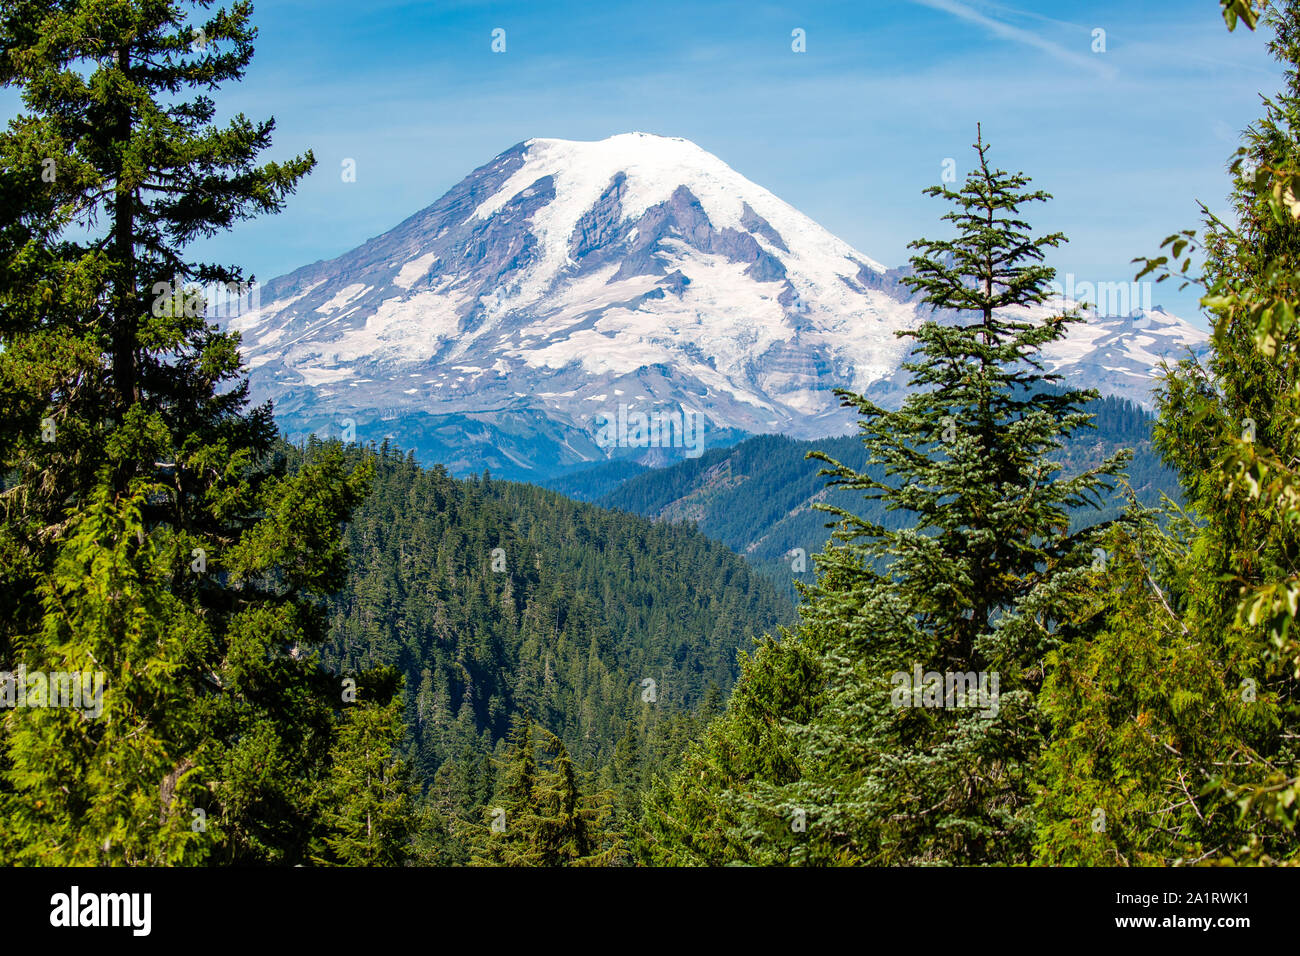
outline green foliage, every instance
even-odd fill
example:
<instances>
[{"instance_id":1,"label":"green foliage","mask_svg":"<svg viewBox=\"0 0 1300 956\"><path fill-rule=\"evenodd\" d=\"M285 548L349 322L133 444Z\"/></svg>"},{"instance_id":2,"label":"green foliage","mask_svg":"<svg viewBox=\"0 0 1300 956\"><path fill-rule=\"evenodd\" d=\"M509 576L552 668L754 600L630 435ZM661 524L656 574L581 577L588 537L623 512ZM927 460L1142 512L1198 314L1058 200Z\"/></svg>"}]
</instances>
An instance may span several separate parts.
<instances>
[{"instance_id":1,"label":"green foliage","mask_svg":"<svg viewBox=\"0 0 1300 956\"><path fill-rule=\"evenodd\" d=\"M618 851L617 838L601 833L608 803L602 800L584 797L579 788L578 775L561 740L524 717L518 717L510 735L508 749L499 767L500 778L487 823L472 832L473 863L477 865L508 866L591 866L608 864ZM542 737L540 756L534 738Z\"/></svg>"},{"instance_id":2,"label":"green foliage","mask_svg":"<svg viewBox=\"0 0 1300 956\"><path fill-rule=\"evenodd\" d=\"M752 865L788 863L788 841L750 834L739 797L752 793L757 781L780 786L800 779L799 751L786 723L806 724L817 711L823 677L819 663L804 641L787 634L781 643L765 636L752 655L741 655L741 673L725 713L709 725L703 737L688 747L673 775L659 778L643 802L643 815L634 835L635 854L642 863L661 866L714 865L741 862Z\"/></svg>"},{"instance_id":3,"label":"green foliage","mask_svg":"<svg viewBox=\"0 0 1300 956\"><path fill-rule=\"evenodd\" d=\"M563 742L579 791L608 797L601 827L618 832L640 816L640 795L718 710L736 675L736 653L765 631L793 618L793 608L737 556L688 527L656 525L645 519L579 504L542 489L484 478L456 481L440 466L426 469L387 445L373 451L313 442L304 450L281 448L290 472L329 449L343 456L344 465L373 461L374 491L356 510L343 538L351 569L344 586L326 605L330 634L322 660L336 674L392 666L405 676L402 753L424 794L413 855L422 862L469 863L485 813L503 798L485 760L498 753L522 715ZM298 529L286 527L258 543L292 549ZM627 859L621 847L611 861Z\"/></svg>"},{"instance_id":4,"label":"green foliage","mask_svg":"<svg viewBox=\"0 0 1300 956\"><path fill-rule=\"evenodd\" d=\"M1053 739L1042 760L1036 861L1053 865L1167 865L1202 861L1230 844L1239 816L1221 790L1206 785L1247 751L1246 739L1268 723L1268 704L1239 686L1231 668L1215 656L1216 646L1188 630L1182 605L1194 583L1185 539L1198 532L1186 522L1172 521L1177 533L1163 531L1155 513L1136 507L1105 536L1107 562L1097 574L1087 614L1099 624L1095 637L1066 645L1048 656L1042 706L1053 723Z\"/></svg>"},{"instance_id":5,"label":"green foliage","mask_svg":"<svg viewBox=\"0 0 1300 956\"><path fill-rule=\"evenodd\" d=\"M681 831L716 814L731 845L715 851L754 861L752 852L734 853L736 844L760 849L758 858L796 863L1015 863L1029 860L1033 836L1033 765L1046 741L1037 699L1044 655L1073 637L1097 530L1070 532L1070 509L1096 507L1127 456L1122 452L1070 476L1051 458L1070 434L1091 425L1084 407L1094 393L1059 390L1036 362L1039 347L1060 337L1076 314L1031 321L1009 309L1044 303L1053 274L1040 260L1063 236L1034 237L1019 216L1020 207L1049 197L1026 189L1027 178L990 168L983 140L975 144L980 164L959 191L937 186L928 191L953 203L954 240L917 242L911 284L952 319L929 321L916 330L909 393L900 410L891 413L859 395L840 393L858 411L868 467L861 470L817 452L833 487L861 492L885 514L906 519L892 526L846 509L820 505L839 519L833 540L817 560L818 584L806 591L802 626L787 641L810 660L794 672L815 683L792 701L765 705L792 749L779 770L754 771L753 754L729 773L727 750L739 718L734 704L675 783L672 797L651 805L646 823L661 858L705 856ZM914 671L972 676L987 696L932 699L897 694L898 677ZM688 778L698 764L705 791Z\"/></svg>"},{"instance_id":6,"label":"green foliage","mask_svg":"<svg viewBox=\"0 0 1300 956\"><path fill-rule=\"evenodd\" d=\"M258 165L274 125L239 116L219 127L210 91L241 76L252 57L254 33L247 2L195 19L210 3L13 0L0 4L0 83L20 91L24 110L0 137L0 424L0 671L87 673L103 677L102 714L47 707L6 708L0 721L0 843L3 861L38 864L297 863L329 828L315 799L336 749L338 686L311 652L326 635L325 596L340 588L346 568L339 528L366 492L369 466L324 449L290 477L271 455L275 435L269 407L249 409L237 338L207 321L203 285L244 282L239 268L191 261L185 247L255 215L277 211L314 162L310 155Z\"/></svg>"},{"instance_id":7,"label":"green foliage","mask_svg":"<svg viewBox=\"0 0 1300 956\"><path fill-rule=\"evenodd\" d=\"M374 491L344 533L352 568L346 587L329 602L330 637L324 660L333 671L348 672L379 666L397 667L406 676L406 719L412 731L411 762L421 780L430 781L444 761L495 748L521 712L562 739L580 766L604 766L630 722L647 747L667 731L673 715L696 710L711 686L727 691L735 677L735 654L766 630L792 618L792 609L738 557L689 528L666 526L574 502L536 487L491 480L456 481L440 466L421 468L413 458L384 446L374 454ZM354 446L343 453L359 463L368 453Z\"/></svg>"},{"instance_id":8,"label":"green foliage","mask_svg":"<svg viewBox=\"0 0 1300 956\"><path fill-rule=\"evenodd\" d=\"M1053 273L1043 260L1064 236L1033 236L1020 208L1049 198L1022 176L991 168L981 137L978 167L959 189L928 189L952 204L953 239L916 242L909 283L938 313L913 333L910 393L897 412L841 390L860 417L860 436L807 450L789 439L763 437L648 475L623 462L581 479L619 507L698 526L773 573L791 548L824 545L793 631L789 604L737 556L689 526L579 505L550 491L483 478L459 482L391 449L278 446L269 407L251 408L236 336L208 322L203 287L245 281L238 267L190 261L187 245L281 206L315 159L259 163L274 127L239 115L221 127L208 92L244 73L256 38L246 1L209 14L210 2L0 1L0 83L20 91L24 110L0 137L0 644L1 695L29 695L0 714L0 863L78 865L471 863L489 865L1079 864L1296 863L1300 799L1300 538L1300 332L1300 3L1220 0L1227 28L1266 21L1287 80L1232 161L1234 223L1205 213L1204 230L1175 233L1141 274L1203 282L1215 325L1209 361L1182 361L1162 379L1156 427L1128 404L1061 387L1037 357L1078 315L1029 320L1017 307L1043 305ZM899 684L914 671L998 679L977 701ZM1177 473L1187 510L1142 507L1169 485L1149 446ZM1111 493L1127 458L1120 444L1137 447L1124 513ZM80 707L46 706L67 675L77 681Z\"/></svg>"},{"instance_id":9,"label":"green foliage","mask_svg":"<svg viewBox=\"0 0 1300 956\"><path fill-rule=\"evenodd\" d=\"M544 487L580 501L595 502L632 478L650 471L647 466L625 459L615 459L539 483Z\"/></svg>"},{"instance_id":10,"label":"green foliage","mask_svg":"<svg viewBox=\"0 0 1300 956\"><path fill-rule=\"evenodd\" d=\"M384 705L363 701L347 711L331 756L331 772L320 792L324 821L329 831L324 840L330 859L343 865L364 866L400 865L411 855L408 846L416 821L415 790L405 762L395 756L405 732L398 698Z\"/></svg>"},{"instance_id":11,"label":"green foliage","mask_svg":"<svg viewBox=\"0 0 1300 956\"><path fill-rule=\"evenodd\" d=\"M1223 16L1230 32L1235 29L1239 19L1250 29L1254 30L1258 21L1260 10L1266 6L1267 0L1220 0L1220 4L1223 9Z\"/></svg>"},{"instance_id":12,"label":"green foliage","mask_svg":"<svg viewBox=\"0 0 1300 956\"><path fill-rule=\"evenodd\" d=\"M629 511L663 521L694 522L701 532L744 555L749 563L797 599L796 582L812 585L816 578L811 556L822 549L830 535L825 513L813 507L818 502L855 510L862 518L896 531L911 522L907 512L888 511L883 503L867 500L849 490L827 487L807 453L816 450L879 479L882 470L867 465L867 450L856 435L808 442L775 435L754 437L730 448L711 449L700 457L632 477L596 501L603 506ZM1162 461L1152 445L1152 416L1127 400L1108 395L1088 402L1083 410L1093 416L1094 428L1068 436L1058 454L1064 475L1072 475L1096 467L1122 448L1133 449L1133 459L1126 468L1129 485L1143 504L1157 506L1164 494L1176 499L1181 495L1177 474ZM1124 497L1115 493L1099 509L1086 505L1069 509L1072 529L1115 519L1124 510ZM796 547L804 552L803 571L799 571Z\"/></svg>"},{"instance_id":13,"label":"green foliage","mask_svg":"<svg viewBox=\"0 0 1300 956\"><path fill-rule=\"evenodd\" d=\"M205 743L195 727L194 703L179 692L177 676L193 665L196 650L211 639L201 618L168 591L168 564L151 540L142 536L144 488L119 502L100 489L98 497L76 515L40 595L45 611L42 631L19 644L29 673L96 673L114 665L97 707L23 709L6 716L9 783L12 787L3 826L18 840L12 860L38 863L56 859L70 864L137 863L185 863L203 858L203 836L192 830L188 808L197 797L196 759L202 760Z\"/></svg>"},{"instance_id":14,"label":"green foliage","mask_svg":"<svg viewBox=\"0 0 1300 956\"><path fill-rule=\"evenodd\" d=\"M1300 541L1295 530L1300 494L1293 465L1300 446L1300 390L1294 320L1300 250L1294 187L1300 159L1300 4L1285 2L1268 6L1264 18L1271 29L1270 52L1286 69L1283 92L1265 100L1265 117L1248 129L1231 165L1235 223L1229 224L1204 209L1204 231L1185 230L1166 239L1168 254L1145 260L1142 272L1204 285L1202 304L1214 318L1211 355L1204 365L1189 359L1168 370L1160 391L1161 416L1155 434L1158 449L1179 472L1196 526L1164 603L1176 611L1179 629L1158 642L1167 665L1154 675L1133 675L1072 690L1085 713L1106 709L1116 737L1109 762L1092 767L1077 784L1110 801L1132 786L1121 768L1142 760L1140 741L1125 733L1129 722L1145 716L1166 747L1147 768L1151 776L1135 820L1107 833L1116 853L1140 861L1284 862L1297 859L1295 828L1300 790L1296 681L1300 674L1300 648L1291 629L1300 588ZM1117 601L1115 631L1149 611ZM1144 807L1154 807L1166 826L1142 832ZM1088 651L1096 665L1109 670L1119 651ZM1156 689L1177 707L1173 711L1144 704ZM1059 857L1063 847L1049 838L1044 852ZM1194 275L1192 261L1204 254L1204 274ZM1061 732L1073 736L1078 726L1065 720Z\"/></svg>"}]
</instances>

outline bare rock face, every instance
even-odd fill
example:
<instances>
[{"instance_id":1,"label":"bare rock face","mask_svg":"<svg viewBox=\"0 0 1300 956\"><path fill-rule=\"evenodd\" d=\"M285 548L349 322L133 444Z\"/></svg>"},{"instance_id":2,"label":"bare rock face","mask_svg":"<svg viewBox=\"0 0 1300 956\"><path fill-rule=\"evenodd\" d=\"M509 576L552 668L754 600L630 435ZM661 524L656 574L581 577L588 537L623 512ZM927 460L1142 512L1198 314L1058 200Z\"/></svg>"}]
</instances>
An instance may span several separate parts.
<instances>
[{"instance_id":1,"label":"bare rock face","mask_svg":"<svg viewBox=\"0 0 1300 956\"><path fill-rule=\"evenodd\" d=\"M707 445L727 444L747 434L778 433L805 438L847 433L854 421L832 392L843 386L895 405L903 396L906 343L894 334L927 318L903 283L904 271L887 270L687 140L632 133L590 143L537 139L514 146L468 176L425 210L336 260L318 262L267 283L248 309L223 321L241 333L256 399L273 398L278 419L291 436L336 435L361 441L390 439L460 474L488 469L505 476L538 480L617 456L654 464L697 452L683 445L630 434L610 445L600 423L636 414L698 416ZM1167 354L1204 347L1204 334L1172 316L1154 310L1121 319L1091 318L1087 328L1048 352L1049 364L1075 382L1147 402L1153 366Z\"/></svg>"}]
</instances>

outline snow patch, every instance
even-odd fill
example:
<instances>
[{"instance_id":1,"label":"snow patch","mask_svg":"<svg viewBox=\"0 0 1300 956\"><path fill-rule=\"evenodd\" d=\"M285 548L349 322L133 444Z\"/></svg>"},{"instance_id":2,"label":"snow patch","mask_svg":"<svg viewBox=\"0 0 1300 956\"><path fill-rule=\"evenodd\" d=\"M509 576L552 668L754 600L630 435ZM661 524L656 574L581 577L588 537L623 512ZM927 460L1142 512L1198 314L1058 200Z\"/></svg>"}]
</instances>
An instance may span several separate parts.
<instances>
[{"instance_id":1,"label":"snow patch","mask_svg":"<svg viewBox=\"0 0 1300 956\"><path fill-rule=\"evenodd\" d=\"M372 288L361 283L353 283L340 290L335 296L314 311L321 314L327 314L343 307L353 300Z\"/></svg>"}]
</instances>

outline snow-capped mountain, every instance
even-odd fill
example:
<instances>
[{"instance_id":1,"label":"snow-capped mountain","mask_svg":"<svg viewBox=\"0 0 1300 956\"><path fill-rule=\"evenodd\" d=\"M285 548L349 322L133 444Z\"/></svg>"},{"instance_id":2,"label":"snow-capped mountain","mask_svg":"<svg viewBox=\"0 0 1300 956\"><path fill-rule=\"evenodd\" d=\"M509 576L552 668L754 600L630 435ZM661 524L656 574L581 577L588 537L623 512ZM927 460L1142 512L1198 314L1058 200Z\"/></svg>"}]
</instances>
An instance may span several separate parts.
<instances>
[{"instance_id":1,"label":"snow-capped mountain","mask_svg":"<svg viewBox=\"0 0 1300 956\"><path fill-rule=\"evenodd\" d=\"M1150 309L1139 309L1126 316L1100 316L1088 312L1088 322L1075 325L1070 335L1044 348L1045 367L1064 376L1069 383L1098 389L1103 395L1117 395L1149 408L1152 404L1151 386L1162 362L1173 364L1189 355L1203 356L1208 348L1208 334L1157 306Z\"/></svg>"},{"instance_id":2,"label":"snow-capped mountain","mask_svg":"<svg viewBox=\"0 0 1300 956\"><path fill-rule=\"evenodd\" d=\"M459 473L489 467L497 474L540 477L616 454L663 458L692 453L690 419L698 412L709 446L749 433L776 432L807 438L844 433L853 422L831 391L846 386L889 404L899 400L906 343L893 334L926 318L894 270L886 269L687 140L632 133L592 143L535 138L505 151L406 222L339 258L305 267L261 287L256 308L228 321L242 336L256 399L271 397L289 434L345 434L363 441L388 436ZM1173 316L1153 310L1129 319L1092 319L1046 355L1053 369L1080 383L1146 402L1152 366L1163 356L1203 345L1205 334ZM636 416L674 413L685 422L686 441L667 426L662 440L637 430Z\"/></svg>"}]
</instances>

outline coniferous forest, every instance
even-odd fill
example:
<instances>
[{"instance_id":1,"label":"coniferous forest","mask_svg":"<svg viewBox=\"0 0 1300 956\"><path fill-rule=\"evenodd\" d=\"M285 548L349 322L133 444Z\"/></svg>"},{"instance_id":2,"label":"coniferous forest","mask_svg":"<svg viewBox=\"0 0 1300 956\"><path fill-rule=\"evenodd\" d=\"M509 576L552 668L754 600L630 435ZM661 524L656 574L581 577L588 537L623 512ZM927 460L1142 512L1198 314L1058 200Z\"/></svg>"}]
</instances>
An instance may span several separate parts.
<instances>
[{"instance_id":1,"label":"coniferous forest","mask_svg":"<svg viewBox=\"0 0 1300 956\"><path fill-rule=\"evenodd\" d=\"M1285 78L1225 160L1233 221L1209 213L1132 265L1137 279L1195 286L1212 332L1207 354L1169 361L1155 384L1155 414L1054 374L1043 354L1085 319L1079 307L1041 318L1070 225L976 116L963 178L927 189L934 213L900 280L931 312L907 338L906 393L895 408L843 387L835 395L857 420L855 435L810 441L763 435L661 468L619 462L538 485L450 472L389 441L287 440L270 404L253 404L240 335L205 316L202 288L248 281L240 265L194 259L195 242L281 211L317 161L312 152L271 160L275 122L217 108L253 62L256 31L249 3L0 0L0 79L23 103L0 137L0 658L8 695L33 675L102 674L100 694L78 684L78 707L6 704L0 712L0 861L7 866L1076 866L1297 865L1300 854L1300 325L1300 0L1221 0L1225 31L1259 31Z\"/></svg>"}]
</instances>

